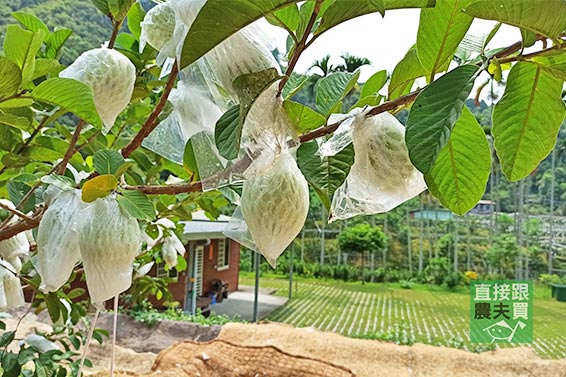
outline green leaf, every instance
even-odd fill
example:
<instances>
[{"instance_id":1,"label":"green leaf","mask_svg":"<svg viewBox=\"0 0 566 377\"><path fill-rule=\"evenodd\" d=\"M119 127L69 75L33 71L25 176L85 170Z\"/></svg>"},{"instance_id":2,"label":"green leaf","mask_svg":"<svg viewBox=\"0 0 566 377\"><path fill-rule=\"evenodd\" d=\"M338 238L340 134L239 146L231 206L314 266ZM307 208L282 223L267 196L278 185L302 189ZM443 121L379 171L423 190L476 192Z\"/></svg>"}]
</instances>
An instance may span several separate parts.
<instances>
[{"instance_id":1,"label":"green leaf","mask_svg":"<svg viewBox=\"0 0 566 377\"><path fill-rule=\"evenodd\" d=\"M30 120L24 117L17 116L12 114L0 112L0 123L13 127L20 130L26 131L26 132L30 130L31 124Z\"/></svg>"},{"instance_id":2,"label":"green leaf","mask_svg":"<svg viewBox=\"0 0 566 377\"><path fill-rule=\"evenodd\" d=\"M109 7L108 2L107 0L91 0L91 1L104 15L109 16L111 15Z\"/></svg>"},{"instance_id":3,"label":"green leaf","mask_svg":"<svg viewBox=\"0 0 566 377\"><path fill-rule=\"evenodd\" d=\"M397 65L392 73L390 82L388 88L389 99L395 99L406 94L410 91L415 79L427 75L429 72L420 64L415 45L408 50L408 51L402 60Z\"/></svg>"},{"instance_id":4,"label":"green leaf","mask_svg":"<svg viewBox=\"0 0 566 377\"><path fill-rule=\"evenodd\" d=\"M561 98L562 92L563 79L558 78L538 65L526 62L520 62L513 67L509 74L504 95L496 105L493 112L493 126L492 131L496 151L501 163L502 170L509 181L517 181L529 175L536 167L551 151L555 144L558 132L565 115L565 107Z\"/></svg>"},{"instance_id":5,"label":"green leaf","mask_svg":"<svg viewBox=\"0 0 566 377\"><path fill-rule=\"evenodd\" d=\"M550 52L533 57L528 60L544 67L544 69L560 77L564 80L566 80L566 52L562 51L550 51Z\"/></svg>"},{"instance_id":6,"label":"green leaf","mask_svg":"<svg viewBox=\"0 0 566 377\"><path fill-rule=\"evenodd\" d=\"M56 294L52 292L51 292L45 295L45 303L46 303L49 315L52 321L55 322L60 318L61 314L61 304Z\"/></svg>"},{"instance_id":7,"label":"green leaf","mask_svg":"<svg viewBox=\"0 0 566 377\"><path fill-rule=\"evenodd\" d=\"M0 347L4 348L5 347L11 343L14 340L15 336L15 331L9 331L2 333L0 336Z\"/></svg>"},{"instance_id":8,"label":"green leaf","mask_svg":"<svg viewBox=\"0 0 566 377\"><path fill-rule=\"evenodd\" d=\"M0 56L0 99L5 98L12 96L16 94L20 86L22 78L21 76L21 72L18 66L13 62L11 60L4 57Z\"/></svg>"},{"instance_id":9,"label":"green leaf","mask_svg":"<svg viewBox=\"0 0 566 377\"><path fill-rule=\"evenodd\" d=\"M45 24L41 20L35 16L31 14L23 12L15 12L11 14L18 22L28 29L33 32L43 31L46 35L50 34L49 30Z\"/></svg>"},{"instance_id":10,"label":"green leaf","mask_svg":"<svg viewBox=\"0 0 566 377\"><path fill-rule=\"evenodd\" d=\"M45 32L41 31L36 33L23 29L18 25L8 25L6 28L6 33L4 41L4 52L5 56L13 61L20 69L22 73L22 82L27 83L31 79L35 65L35 57L40 48L45 36Z\"/></svg>"},{"instance_id":11,"label":"green leaf","mask_svg":"<svg viewBox=\"0 0 566 377\"><path fill-rule=\"evenodd\" d=\"M240 106L236 105L225 112L217 122L215 128L215 142L221 156L229 160L237 158L240 146L242 131L243 128L239 120L240 118Z\"/></svg>"},{"instance_id":12,"label":"green leaf","mask_svg":"<svg viewBox=\"0 0 566 377\"><path fill-rule=\"evenodd\" d=\"M130 31L136 38L139 41L141 34L141 23L144 18L146 13L140 3L136 2L130 9L128 13L127 21L128 27Z\"/></svg>"},{"instance_id":13,"label":"green leaf","mask_svg":"<svg viewBox=\"0 0 566 377\"><path fill-rule=\"evenodd\" d=\"M55 59L59 57L61 48L69 37L71 36L72 30L66 28L62 28L56 30L51 34L47 40L46 45L46 50L45 54L46 58Z\"/></svg>"},{"instance_id":14,"label":"green leaf","mask_svg":"<svg viewBox=\"0 0 566 377\"><path fill-rule=\"evenodd\" d=\"M290 32L294 32L298 28L300 21L299 9L296 4L292 4L284 8L276 11L270 14L265 17L267 21L276 26L280 26Z\"/></svg>"},{"instance_id":15,"label":"green leaf","mask_svg":"<svg viewBox=\"0 0 566 377\"><path fill-rule=\"evenodd\" d=\"M262 71L238 76L234 81L234 87L237 93L240 104L240 112L239 116L240 126L242 128L248 113L256 99L272 84L281 78L275 68L269 68Z\"/></svg>"},{"instance_id":16,"label":"green leaf","mask_svg":"<svg viewBox=\"0 0 566 377\"><path fill-rule=\"evenodd\" d=\"M103 198L109 195L118 185L118 181L115 176L110 174L101 175L94 178L85 182L82 188L82 200L87 203L93 202L95 200L99 198Z\"/></svg>"},{"instance_id":17,"label":"green leaf","mask_svg":"<svg viewBox=\"0 0 566 377\"><path fill-rule=\"evenodd\" d=\"M48 59L38 58L35 62L35 66L34 71L32 76L32 80L42 77L46 76L51 73L58 69L60 66L59 62L55 59Z\"/></svg>"},{"instance_id":18,"label":"green leaf","mask_svg":"<svg viewBox=\"0 0 566 377\"><path fill-rule=\"evenodd\" d=\"M67 177L55 174L52 174L41 177L41 182L52 185L59 188L63 190L69 190L74 188L75 184L75 182L71 179Z\"/></svg>"},{"instance_id":19,"label":"green leaf","mask_svg":"<svg viewBox=\"0 0 566 377\"><path fill-rule=\"evenodd\" d=\"M424 89L416 98L408 117L405 136L410 158L414 166L426 175L434 164L441 150L448 142L452 128L459 118L466 100L472 89L479 68L474 65L463 65L444 75Z\"/></svg>"},{"instance_id":20,"label":"green leaf","mask_svg":"<svg viewBox=\"0 0 566 377\"><path fill-rule=\"evenodd\" d=\"M359 0L355 1L347 0L335 0L333 4L328 7L323 16L320 25L314 34L319 35L339 24L354 18L370 13L379 12L383 17L385 14L385 6L383 0Z\"/></svg>"},{"instance_id":21,"label":"green leaf","mask_svg":"<svg viewBox=\"0 0 566 377\"><path fill-rule=\"evenodd\" d=\"M304 75L293 72L289 78L285 86L282 91L282 98L286 99L290 99L299 92L299 91L304 85L308 81L309 77L306 75Z\"/></svg>"},{"instance_id":22,"label":"green leaf","mask_svg":"<svg viewBox=\"0 0 566 377\"><path fill-rule=\"evenodd\" d=\"M241 29L267 14L274 12L286 6L301 1L299 0L208 0L202 7L196 18L191 26L183 44L180 61L180 69L183 69L197 60L223 41Z\"/></svg>"},{"instance_id":23,"label":"green leaf","mask_svg":"<svg viewBox=\"0 0 566 377\"><path fill-rule=\"evenodd\" d=\"M97 173L102 174L114 174L125 162L124 158L118 151L112 150L99 150L93 154L93 165Z\"/></svg>"},{"instance_id":24,"label":"green leaf","mask_svg":"<svg viewBox=\"0 0 566 377\"><path fill-rule=\"evenodd\" d=\"M535 32L529 30L521 29L520 31L521 33L523 48L527 48L532 46L535 44L536 40L537 37Z\"/></svg>"},{"instance_id":25,"label":"green leaf","mask_svg":"<svg viewBox=\"0 0 566 377\"><path fill-rule=\"evenodd\" d=\"M386 10L400 9L411 8L428 8L436 6L437 0L384 0L384 3Z\"/></svg>"},{"instance_id":26,"label":"green leaf","mask_svg":"<svg viewBox=\"0 0 566 377\"><path fill-rule=\"evenodd\" d=\"M562 0L485 0L483 1L475 1L465 7L464 12L474 17L498 21L522 28L545 36L553 39L558 37L566 28L566 3Z\"/></svg>"},{"instance_id":27,"label":"green leaf","mask_svg":"<svg viewBox=\"0 0 566 377\"><path fill-rule=\"evenodd\" d=\"M387 81L387 70L383 70L377 72L370 77L364 84L361 91L360 98L368 97L375 94L380 91Z\"/></svg>"},{"instance_id":28,"label":"green leaf","mask_svg":"<svg viewBox=\"0 0 566 377\"><path fill-rule=\"evenodd\" d=\"M106 0L107 2L110 13L115 20L120 22L124 20L133 4L137 1L135 0Z\"/></svg>"},{"instance_id":29,"label":"green leaf","mask_svg":"<svg viewBox=\"0 0 566 377\"><path fill-rule=\"evenodd\" d=\"M472 22L473 18L460 11L473 0L438 0L435 8L426 9L422 9L420 19L417 37L416 49L420 63L427 71L432 76L437 73L446 70L458 46L464 37Z\"/></svg>"},{"instance_id":30,"label":"green leaf","mask_svg":"<svg viewBox=\"0 0 566 377\"><path fill-rule=\"evenodd\" d=\"M18 354L10 352L6 352L2 354L2 361L3 377L19 377L21 372L21 367L18 363Z\"/></svg>"},{"instance_id":31,"label":"green leaf","mask_svg":"<svg viewBox=\"0 0 566 377\"><path fill-rule=\"evenodd\" d=\"M430 191L444 206L457 214L462 215L474 207L484 194L490 172L491 162L491 154L489 144L483 130L475 117L468 108L464 107L461 116L454 126L448 142L441 150L436 161L429 172L425 176L425 180Z\"/></svg>"},{"instance_id":32,"label":"green leaf","mask_svg":"<svg viewBox=\"0 0 566 377\"><path fill-rule=\"evenodd\" d=\"M283 107L286 112L293 127L299 134L310 131L322 126L326 123L326 118L320 114L308 107L299 103L291 101L283 101Z\"/></svg>"},{"instance_id":33,"label":"green leaf","mask_svg":"<svg viewBox=\"0 0 566 377\"><path fill-rule=\"evenodd\" d=\"M188 171L192 175L193 175L192 179L195 181L199 180L199 175L198 166L194 150L193 144L191 139L189 139L186 144L183 156L183 165L184 169ZM240 115L236 115L237 118Z\"/></svg>"},{"instance_id":34,"label":"green leaf","mask_svg":"<svg viewBox=\"0 0 566 377\"><path fill-rule=\"evenodd\" d=\"M29 98L12 98L14 99L9 99L1 101L0 102L0 109L4 108L7 109L11 109L16 108L25 107L29 106L33 104L33 99Z\"/></svg>"},{"instance_id":35,"label":"green leaf","mask_svg":"<svg viewBox=\"0 0 566 377\"><path fill-rule=\"evenodd\" d=\"M380 104L384 98L383 96L379 95L372 95L365 97L361 98L349 109L350 111L355 108L369 106L376 106Z\"/></svg>"},{"instance_id":36,"label":"green leaf","mask_svg":"<svg viewBox=\"0 0 566 377\"><path fill-rule=\"evenodd\" d=\"M121 208L131 216L139 220L146 221L152 221L156 215L155 209L152 202L147 195L138 191L124 190L117 196L117 200Z\"/></svg>"},{"instance_id":37,"label":"green leaf","mask_svg":"<svg viewBox=\"0 0 566 377\"><path fill-rule=\"evenodd\" d=\"M112 174L118 178L119 177L126 173L129 169L135 165L133 162L125 162L119 166L115 171L115 172Z\"/></svg>"},{"instance_id":38,"label":"green leaf","mask_svg":"<svg viewBox=\"0 0 566 377\"><path fill-rule=\"evenodd\" d=\"M102 129L102 123L95 106L91 88L85 84L77 80L65 78L50 78L42 83L33 90L32 95L33 99L44 101L61 107L76 114L76 115L99 129Z\"/></svg>"},{"instance_id":39,"label":"green leaf","mask_svg":"<svg viewBox=\"0 0 566 377\"><path fill-rule=\"evenodd\" d=\"M313 13L315 6L315 1L307 1L300 5L299 12L300 20L299 25L297 29L296 35L299 40L302 38L306 30L306 28ZM332 5L332 1L325 1L322 5L320 11L321 16L325 10L328 6ZM293 52L289 49L289 55Z\"/></svg>"},{"instance_id":40,"label":"green leaf","mask_svg":"<svg viewBox=\"0 0 566 377\"><path fill-rule=\"evenodd\" d=\"M7 183L7 187L10 201L19 207L19 204L25 195L31 190L31 186L27 184L23 180L20 176L14 178ZM23 207L21 208L23 212L29 212L34 208L35 204L35 196L32 195L27 201Z\"/></svg>"},{"instance_id":41,"label":"green leaf","mask_svg":"<svg viewBox=\"0 0 566 377\"><path fill-rule=\"evenodd\" d=\"M303 144L297 149L297 162L300 169L309 183L319 196L327 209L330 209L331 199L335 191L342 185L346 178L354 161L354 151L353 144L349 145L336 155L322 158L318 152L319 147L317 141L314 140Z\"/></svg>"},{"instance_id":42,"label":"green leaf","mask_svg":"<svg viewBox=\"0 0 566 377\"><path fill-rule=\"evenodd\" d=\"M319 81L316 94L316 104L318 109L326 116L330 115L332 110L353 88L357 82L361 71L356 71L355 73L337 72L331 74Z\"/></svg>"}]
</instances>

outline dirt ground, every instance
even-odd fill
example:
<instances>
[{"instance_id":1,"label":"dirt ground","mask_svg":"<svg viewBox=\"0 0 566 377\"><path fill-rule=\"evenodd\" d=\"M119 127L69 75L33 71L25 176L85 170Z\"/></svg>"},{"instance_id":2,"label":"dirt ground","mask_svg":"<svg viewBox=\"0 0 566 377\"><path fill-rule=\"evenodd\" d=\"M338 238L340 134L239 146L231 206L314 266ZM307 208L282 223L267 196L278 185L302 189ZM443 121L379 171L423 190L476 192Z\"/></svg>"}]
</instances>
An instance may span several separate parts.
<instances>
[{"instance_id":1,"label":"dirt ground","mask_svg":"<svg viewBox=\"0 0 566 377\"><path fill-rule=\"evenodd\" d=\"M114 376L173 377L308 377L312 376L339 377L353 376L364 377L445 377L449 376L516 377L566 377L566 360L542 360L529 348L509 348L481 354L475 354L460 350L419 344L410 347L375 341L348 338L332 333L321 332L310 328L297 329L286 325L276 324L240 324L234 323L223 326L217 339L207 342L195 342L190 340L176 343L163 350L159 355L151 352L142 352L143 344L136 344L137 351L119 346L116 351L116 369L127 372ZM88 356L95 366L85 374L99 377L108 376L111 350L109 342L102 346L92 344ZM34 328L47 329L46 325L36 320L24 320L18 333L20 339ZM147 341L145 349L155 349L153 342L165 345L168 332L156 331L151 343ZM15 320L10 320L8 327L15 326ZM135 326L130 323L124 323L124 327ZM119 342L128 343L126 338Z\"/></svg>"}]
</instances>

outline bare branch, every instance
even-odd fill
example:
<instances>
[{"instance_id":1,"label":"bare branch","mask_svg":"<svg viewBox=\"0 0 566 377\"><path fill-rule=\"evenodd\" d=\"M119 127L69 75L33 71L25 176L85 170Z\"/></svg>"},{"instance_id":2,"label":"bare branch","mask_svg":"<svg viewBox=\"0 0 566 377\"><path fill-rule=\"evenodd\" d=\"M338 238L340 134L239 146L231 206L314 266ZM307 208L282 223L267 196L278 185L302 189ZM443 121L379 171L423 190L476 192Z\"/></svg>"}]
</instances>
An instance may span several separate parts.
<instances>
[{"instance_id":1,"label":"bare branch","mask_svg":"<svg viewBox=\"0 0 566 377\"><path fill-rule=\"evenodd\" d=\"M126 158L138 148L140 147L143 141L155 128L158 124L157 119L165 106L170 93L173 88L178 72L178 66L176 61L175 61L167 82L160 99L156 106L138 133L131 142L122 149L122 155Z\"/></svg>"},{"instance_id":2,"label":"bare branch","mask_svg":"<svg viewBox=\"0 0 566 377\"><path fill-rule=\"evenodd\" d=\"M285 74L285 77L280 81L277 96L279 97L282 91L290 77L291 74L294 70L299 58L306 47L307 40L314 25L320 9L322 1L320 0L316 0L315 6L312 14L307 25L303 35L301 39L297 45L296 45Z\"/></svg>"},{"instance_id":3,"label":"bare branch","mask_svg":"<svg viewBox=\"0 0 566 377\"><path fill-rule=\"evenodd\" d=\"M2 203L0 203L0 208L1 208L13 214L14 215L26 220L30 221L32 220L31 217L28 216L22 212L18 210L6 205Z\"/></svg>"}]
</instances>

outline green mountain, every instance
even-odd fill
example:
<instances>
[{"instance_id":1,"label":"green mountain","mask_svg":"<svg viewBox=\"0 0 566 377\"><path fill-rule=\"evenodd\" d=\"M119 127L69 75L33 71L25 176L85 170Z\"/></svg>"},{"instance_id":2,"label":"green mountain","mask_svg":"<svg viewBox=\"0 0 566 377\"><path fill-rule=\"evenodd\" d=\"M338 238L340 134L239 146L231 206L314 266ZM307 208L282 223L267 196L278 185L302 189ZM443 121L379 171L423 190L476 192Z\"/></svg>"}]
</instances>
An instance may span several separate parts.
<instances>
[{"instance_id":1,"label":"green mountain","mask_svg":"<svg viewBox=\"0 0 566 377\"><path fill-rule=\"evenodd\" d=\"M72 30L73 34L65 45L62 57L62 64L69 64L81 53L89 49L99 47L102 42L109 39L111 32L111 28L109 20L97 10L90 0L12 0L0 2L0 40L4 39L6 25L18 23L11 15L13 11L20 11L32 14L41 19L51 30L64 27Z\"/></svg>"}]
</instances>

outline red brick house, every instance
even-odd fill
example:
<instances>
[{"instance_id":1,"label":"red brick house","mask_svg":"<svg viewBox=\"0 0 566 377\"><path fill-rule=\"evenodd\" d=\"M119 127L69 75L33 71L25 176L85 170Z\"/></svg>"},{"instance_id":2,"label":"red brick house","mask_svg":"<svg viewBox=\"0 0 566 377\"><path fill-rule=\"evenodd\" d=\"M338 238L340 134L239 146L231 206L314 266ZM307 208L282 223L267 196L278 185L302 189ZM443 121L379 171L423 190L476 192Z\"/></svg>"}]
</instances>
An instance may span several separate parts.
<instances>
[{"instance_id":1,"label":"red brick house","mask_svg":"<svg viewBox=\"0 0 566 377\"><path fill-rule=\"evenodd\" d=\"M185 226L183 235L181 239L186 246L187 270L178 273L177 282L169 286L175 301L179 302L181 308L190 313L194 313L197 308L206 309L211 300L208 294L214 290L213 284L218 281L226 282L228 293L238 291L238 280L240 256L240 244L228 238L222 233L230 217L221 215L216 221L212 221L205 216L203 211L193 213L192 221L182 222ZM157 266L157 275L172 276L161 266ZM171 271L176 275L176 271Z\"/></svg>"}]
</instances>

